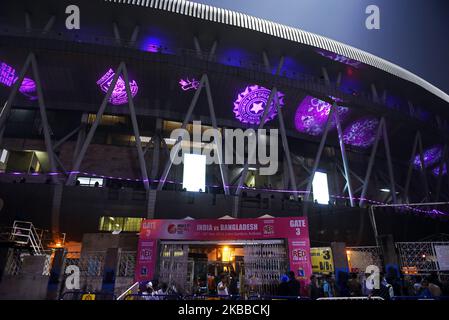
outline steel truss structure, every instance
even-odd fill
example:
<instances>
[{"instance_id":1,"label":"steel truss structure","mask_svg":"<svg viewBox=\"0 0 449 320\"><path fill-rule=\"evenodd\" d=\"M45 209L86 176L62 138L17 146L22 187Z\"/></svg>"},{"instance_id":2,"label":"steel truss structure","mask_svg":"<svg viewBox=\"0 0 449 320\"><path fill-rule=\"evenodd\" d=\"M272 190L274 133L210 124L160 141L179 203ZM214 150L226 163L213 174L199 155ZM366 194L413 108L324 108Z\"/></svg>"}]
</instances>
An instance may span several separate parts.
<instances>
[{"instance_id":1,"label":"steel truss structure","mask_svg":"<svg viewBox=\"0 0 449 320\"><path fill-rule=\"evenodd\" d=\"M82 115L79 127L69 132L59 141L53 141L47 117L44 96L38 64L38 58L34 52L29 52L18 77L0 114L0 144L13 103L26 73L30 67L36 82L39 111L42 122L45 145L48 154L52 179L54 184L61 184L54 173L59 172L68 173L63 184L69 186L74 185L86 153L107 106L113 90L120 76L124 77L125 88L128 98L128 107L138 155L138 159L142 180L147 193L148 207L148 218L154 214L155 190L162 191L172 166L172 160L168 160L161 175L157 177L161 143L166 156L170 153L161 133L162 119L157 120L156 133L149 144L143 149L134 103L132 98L126 61L122 60L117 67L111 84L99 108L95 119L87 132L87 114ZM328 137L332 120L336 125L342 164L336 163L346 182L342 192L342 197L347 192L351 207L356 206L356 199L359 207L366 206L366 197L378 151L379 142L383 141L387 163L390 194L390 201L393 205L398 203L396 190L403 190L402 203L408 204L410 186L413 174L413 162L415 154L419 153L421 164L420 172L425 190L423 201L432 197L429 189L427 175L424 165L424 154L421 133L417 131L404 187L399 185L393 167L389 139L385 117L382 117L377 131L364 178L360 177L352 170L346 153L340 119L335 110L337 106L334 101L311 168L307 166L301 158L290 152L284 121L277 94L277 87L282 81L278 80L284 61L284 56L280 57L276 72L273 76L267 53L262 52L265 70L275 80L258 129L262 129L270 107L273 102L277 110L283 150L285 157L284 180L289 192L296 195L298 189L306 184L304 215L308 214L308 205L312 191L312 182L319 165ZM207 71L202 74L199 85L188 108L181 128L185 129L192 119L192 115L203 89L206 93L211 122L214 129L218 128L209 76ZM238 216L239 201L248 170L248 165L246 161L238 179L235 194L231 194L227 166L220 160L219 166L224 193L234 197L234 216ZM78 134L72 167L69 172L55 153L63 144ZM117 45L127 47L133 46L139 33L140 27L136 25L129 40L124 40L117 24L113 22L112 29ZM198 38L194 37L193 41L197 58L212 62L219 44L218 40L214 40L208 53L201 48ZM449 166L448 147L445 143L443 156L439 165L439 175L434 200L439 201L444 196L441 191L444 165ZM297 184L294 168L294 160L304 169L309 177ZM153 145L153 161L149 178L144 156L150 149ZM322 71L325 82L324 88L331 92L335 90L330 83L328 71L323 66ZM50 33L54 20L53 16L41 31L43 35ZM182 141L180 137L173 147L172 153L178 151ZM373 84L372 89L377 100L382 100ZM27 28L31 28L30 17L26 13ZM153 191L150 181L158 181L157 187ZM353 183L354 179L362 184L355 190ZM58 195L56 190L54 205L58 207ZM57 219L57 208L53 216ZM222 160L222 156L219 152L218 158Z\"/></svg>"}]
</instances>

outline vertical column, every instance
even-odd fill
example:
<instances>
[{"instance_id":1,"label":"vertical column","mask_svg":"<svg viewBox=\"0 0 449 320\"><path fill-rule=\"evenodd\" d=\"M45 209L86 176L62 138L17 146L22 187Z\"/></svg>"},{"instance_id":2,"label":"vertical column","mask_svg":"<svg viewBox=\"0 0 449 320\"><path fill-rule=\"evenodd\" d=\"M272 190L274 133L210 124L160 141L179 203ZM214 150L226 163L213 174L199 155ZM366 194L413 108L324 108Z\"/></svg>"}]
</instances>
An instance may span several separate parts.
<instances>
[{"instance_id":1,"label":"vertical column","mask_svg":"<svg viewBox=\"0 0 449 320\"><path fill-rule=\"evenodd\" d=\"M349 268L348 260L347 256L346 245L344 242L332 242L331 245L332 253L334 261L336 283L339 287L340 285L348 280Z\"/></svg>"},{"instance_id":2,"label":"vertical column","mask_svg":"<svg viewBox=\"0 0 449 320\"><path fill-rule=\"evenodd\" d=\"M393 236L390 234L382 235L378 236L378 242L380 247L383 254L383 258L385 269L385 273L386 277L398 278L400 275L400 269L398 256L395 248Z\"/></svg>"},{"instance_id":3,"label":"vertical column","mask_svg":"<svg viewBox=\"0 0 449 320\"><path fill-rule=\"evenodd\" d=\"M115 285L115 281L117 270L119 259L119 248L110 248L106 250L106 254L104 263L103 276L101 291L109 296L114 294Z\"/></svg>"},{"instance_id":4,"label":"vertical column","mask_svg":"<svg viewBox=\"0 0 449 320\"><path fill-rule=\"evenodd\" d=\"M60 285L66 285L60 283L63 279L62 275L64 271L63 269L64 261L64 249L57 249L54 256L52 266L50 273L50 276L47 288L47 300L54 300L58 299L58 294Z\"/></svg>"}]
</instances>

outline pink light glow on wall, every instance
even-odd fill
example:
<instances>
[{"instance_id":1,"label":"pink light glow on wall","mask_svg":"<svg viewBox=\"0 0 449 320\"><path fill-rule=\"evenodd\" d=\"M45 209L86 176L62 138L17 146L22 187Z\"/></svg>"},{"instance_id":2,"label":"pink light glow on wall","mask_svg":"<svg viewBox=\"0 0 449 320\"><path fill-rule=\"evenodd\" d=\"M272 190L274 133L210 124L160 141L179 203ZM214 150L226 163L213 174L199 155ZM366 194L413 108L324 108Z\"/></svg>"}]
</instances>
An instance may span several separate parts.
<instances>
[{"instance_id":1,"label":"pink light glow on wall","mask_svg":"<svg viewBox=\"0 0 449 320\"><path fill-rule=\"evenodd\" d=\"M193 90L197 90L199 86L200 82L194 78L191 79L187 78L185 79L180 79L179 83L183 91Z\"/></svg>"},{"instance_id":2,"label":"pink light glow on wall","mask_svg":"<svg viewBox=\"0 0 449 320\"><path fill-rule=\"evenodd\" d=\"M4 62L0 62L0 83L8 87L10 87L17 82L18 78L16 71L13 67ZM19 89L19 92L26 96L31 100L35 100L37 98L35 94L36 90L36 85L35 81L29 78L25 77Z\"/></svg>"},{"instance_id":3,"label":"pink light glow on wall","mask_svg":"<svg viewBox=\"0 0 449 320\"><path fill-rule=\"evenodd\" d=\"M321 135L324 131L331 108L331 104L311 96L306 96L302 101L296 110L294 122L296 130L300 132L315 136ZM336 110L339 116L340 122L343 122L350 110L346 107L338 106ZM331 119L331 129L335 128L335 119Z\"/></svg>"},{"instance_id":4,"label":"pink light glow on wall","mask_svg":"<svg viewBox=\"0 0 449 320\"><path fill-rule=\"evenodd\" d=\"M128 103L128 99L125 86L125 83L121 76L119 76L115 87L109 100L113 105L120 105ZM102 91L106 94L113 80L115 73L111 68L106 73L101 79L97 81L97 83ZM133 80L129 83L130 85L131 94L133 98L137 95L138 90L138 86L135 80Z\"/></svg>"},{"instance_id":5,"label":"pink light glow on wall","mask_svg":"<svg viewBox=\"0 0 449 320\"><path fill-rule=\"evenodd\" d=\"M234 102L234 107L233 111L236 119L243 123L254 124L259 124L270 95L271 90L257 85L252 85L245 88L245 90L239 93L237 98ZM265 123L274 119L278 112L273 100L266 116ZM284 106L284 94L280 92L277 93L280 108Z\"/></svg>"}]
</instances>

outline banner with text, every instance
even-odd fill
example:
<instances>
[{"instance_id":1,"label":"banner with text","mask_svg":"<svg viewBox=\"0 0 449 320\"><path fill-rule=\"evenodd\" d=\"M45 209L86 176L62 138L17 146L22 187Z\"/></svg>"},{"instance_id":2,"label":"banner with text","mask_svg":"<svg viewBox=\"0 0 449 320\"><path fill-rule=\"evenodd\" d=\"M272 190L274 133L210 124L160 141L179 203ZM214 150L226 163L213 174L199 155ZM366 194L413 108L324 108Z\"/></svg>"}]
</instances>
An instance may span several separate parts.
<instances>
[{"instance_id":1,"label":"banner with text","mask_svg":"<svg viewBox=\"0 0 449 320\"><path fill-rule=\"evenodd\" d=\"M299 278L308 279L312 272L310 257L310 245L307 218L303 217L289 218L258 218L254 219L192 220L143 220L141 228L138 249L138 257L135 276L136 281L152 281L155 274L158 257L158 240L209 241L281 239L287 239L289 256L290 268Z\"/></svg>"}]
</instances>

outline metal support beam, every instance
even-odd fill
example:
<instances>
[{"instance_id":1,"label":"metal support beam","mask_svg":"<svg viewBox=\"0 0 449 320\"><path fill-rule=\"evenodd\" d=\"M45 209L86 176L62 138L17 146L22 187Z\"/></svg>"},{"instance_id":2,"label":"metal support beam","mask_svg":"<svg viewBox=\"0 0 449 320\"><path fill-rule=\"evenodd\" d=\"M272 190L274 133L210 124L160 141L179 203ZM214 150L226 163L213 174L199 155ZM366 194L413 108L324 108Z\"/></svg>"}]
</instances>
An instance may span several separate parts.
<instances>
[{"instance_id":1,"label":"metal support beam","mask_svg":"<svg viewBox=\"0 0 449 320\"><path fill-rule=\"evenodd\" d=\"M26 32L31 32L32 28L32 26L29 12L26 11L25 14L25 26Z\"/></svg>"},{"instance_id":2,"label":"metal support beam","mask_svg":"<svg viewBox=\"0 0 449 320\"><path fill-rule=\"evenodd\" d=\"M337 76L336 85L338 87L340 87L341 84L342 74L340 71Z\"/></svg>"},{"instance_id":3,"label":"metal support beam","mask_svg":"<svg viewBox=\"0 0 449 320\"><path fill-rule=\"evenodd\" d=\"M411 181L413 170L414 165L414 161L417 151L418 146L418 142L420 138L420 132L417 132L415 136L413 147L410 159L404 190L404 194L403 198L406 204L410 202L409 195L409 189Z\"/></svg>"},{"instance_id":4,"label":"metal support beam","mask_svg":"<svg viewBox=\"0 0 449 320\"><path fill-rule=\"evenodd\" d=\"M56 169L53 150L51 137L50 133L50 129L46 113L46 109L44 101L41 80L39 72L35 55L31 52L31 65L36 84L36 88L38 99L38 104L40 112L41 121L42 121L44 137L47 154L48 154L50 169L52 173L56 173ZM51 175L53 183L58 183L57 176L55 175Z\"/></svg>"},{"instance_id":5,"label":"metal support beam","mask_svg":"<svg viewBox=\"0 0 449 320\"><path fill-rule=\"evenodd\" d=\"M12 89L9 95L8 99L4 105L2 110L0 114L0 128L1 132L0 141L2 140L3 132L6 125L7 118L9 117L10 112L12 105L27 71L30 65L32 58L32 53L30 53L27 57L23 66L19 74L17 81L13 84Z\"/></svg>"},{"instance_id":6,"label":"metal support beam","mask_svg":"<svg viewBox=\"0 0 449 320\"><path fill-rule=\"evenodd\" d=\"M153 153L151 171L150 176L152 180L155 180L157 176L159 169L160 154L161 140L164 140L161 136L162 123L162 119L157 117L156 122L156 133L154 137L154 139L152 139L153 149ZM148 147L152 144L150 143L149 142ZM145 151L148 150L147 148Z\"/></svg>"},{"instance_id":7,"label":"metal support beam","mask_svg":"<svg viewBox=\"0 0 449 320\"><path fill-rule=\"evenodd\" d=\"M137 38L139 34L140 30L140 26L138 25L136 25L131 36L129 44L132 48L134 46L137 40Z\"/></svg>"},{"instance_id":8,"label":"metal support beam","mask_svg":"<svg viewBox=\"0 0 449 320\"><path fill-rule=\"evenodd\" d=\"M263 129L268 113L269 109L274 100L276 108L280 109L278 105L277 92L277 88L273 87L270 93L270 95L266 103L263 114L262 116L257 130ZM245 161L241 177L240 178L236 192L236 195L240 195L242 187L246 179L247 174L249 165L246 159ZM266 52L263 52L263 57L265 66L267 73L271 72L268 58ZM283 66L284 61L284 57L282 56L279 63L277 68L276 75L280 75L279 74ZM248 154L248 159L252 159L254 157L254 153L257 147L250 149L251 154ZM290 160L290 167L291 165L291 158ZM295 184L293 188L296 188Z\"/></svg>"},{"instance_id":9,"label":"metal support beam","mask_svg":"<svg viewBox=\"0 0 449 320\"><path fill-rule=\"evenodd\" d=\"M236 192L236 196L241 194L241 190L246 179L247 174L249 165L248 160L253 158L256 151L256 147L255 146L252 148L250 148L250 152L248 155L248 159L245 160L243 169ZM265 107L264 110L262 117L257 130L259 130L263 129L268 113L269 108L274 100L274 96L277 95L277 90L275 86L271 91Z\"/></svg>"},{"instance_id":10,"label":"metal support beam","mask_svg":"<svg viewBox=\"0 0 449 320\"><path fill-rule=\"evenodd\" d=\"M196 52L197 55L200 59L202 56L202 52L200 44L198 39L195 35L194 37L193 40L194 41L194 45Z\"/></svg>"},{"instance_id":11,"label":"metal support beam","mask_svg":"<svg viewBox=\"0 0 449 320\"><path fill-rule=\"evenodd\" d=\"M222 140L219 146L216 143L216 150L219 163L220 172L221 176L225 195L229 195L228 178L228 171L226 166L224 163L224 159L220 145L224 145L223 144ZM211 117L212 127L218 132L218 127L215 112L211 91L209 80L205 73L205 87L207 98L209 108L209 112Z\"/></svg>"},{"instance_id":12,"label":"metal support beam","mask_svg":"<svg viewBox=\"0 0 449 320\"><path fill-rule=\"evenodd\" d=\"M277 109L282 141L283 147L287 162L288 172L289 170L290 182L293 191L297 191L296 186L296 180L293 168L291 156L288 143L285 127L282 111L282 110L279 105L279 102L277 92L274 96L275 105Z\"/></svg>"},{"instance_id":13,"label":"metal support beam","mask_svg":"<svg viewBox=\"0 0 449 320\"><path fill-rule=\"evenodd\" d=\"M93 123L80 150L75 159L72 171L69 176L67 180L66 185L74 185L77 173L79 170L82 162L86 153L87 149L91 142L95 132L100 122L113 91L117 83L120 73L121 75L125 63L121 62L115 73L115 74L101 105L96 115L95 121Z\"/></svg>"},{"instance_id":14,"label":"metal support beam","mask_svg":"<svg viewBox=\"0 0 449 320\"><path fill-rule=\"evenodd\" d=\"M42 35L44 35L48 33L53 27L55 20L55 16L51 16L51 17L45 26L42 32Z\"/></svg>"},{"instance_id":15,"label":"metal support beam","mask_svg":"<svg viewBox=\"0 0 449 320\"><path fill-rule=\"evenodd\" d=\"M77 133L78 133L81 128L81 125L73 130L61 139L54 144L53 146L53 150L55 151L64 143Z\"/></svg>"},{"instance_id":16,"label":"metal support beam","mask_svg":"<svg viewBox=\"0 0 449 320\"><path fill-rule=\"evenodd\" d=\"M75 161L77 156L78 155L83 143L84 143L86 136L86 129L88 121L88 115L87 113L83 113L81 117L80 126L80 130L79 130L76 143L72 158L72 163L73 165Z\"/></svg>"},{"instance_id":17,"label":"metal support beam","mask_svg":"<svg viewBox=\"0 0 449 320\"><path fill-rule=\"evenodd\" d=\"M424 156L424 152L423 147L422 140L421 136L419 136L418 145L420 161L421 164L420 169L424 186L425 192L425 196L424 201L426 201L430 198L429 189L427 178L426 170L425 165Z\"/></svg>"},{"instance_id":18,"label":"metal support beam","mask_svg":"<svg viewBox=\"0 0 449 320\"><path fill-rule=\"evenodd\" d=\"M264 50L262 53L263 62L266 70L266 72L271 73L271 65L269 61L267 53Z\"/></svg>"},{"instance_id":19,"label":"metal support beam","mask_svg":"<svg viewBox=\"0 0 449 320\"><path fill-rule=\"evenodd\" d=\"M388 170L390 179L390 189L393 201L393 205L397 203L396 190L394 175L393 165L392 160L390 149L389 139L387 131L387 127L384 118L383 119L383 132L384 144L386 153Z\"/></svg>"},{"instance_id":20,"label":"metal support beam","mask_svg":"<svg viewBox=\"0 0 449 320\"><path fill-rule=\"evenodd\" d=\"M198 101L199 96L205 84L206 79L206 75L204 73L199 83L198 89L196 91L187 112L181 127L183 129L185 129L190 121L193 111ZM160 191L164 186L169 173L172 166L172 161L169 156L163 172L158 184L157 190ZM173 154L177 154L181 146L181 142L182 138L180 136L177 141L172 148Z\"/></svg>"},{"instance_id":21,"label":"metal support beam","mask_svg":"<svg viewBox=\"0 0 449 320\"><path fill-rule=\"evenodd\" d=\"M216 50L218 43L216 39L213 43L212 48L211 46L211 51L210 51L208 59L209 61L213 61L213 60L215 56Z\"/></svg>"},{"instance_id":22,"label":"metal support beam","mask_svg":"<svg viewBox=\"0 0 449 320\"><path fill-rule=\"evenodd\" d=\"M446 143L444 146L442 160L441 160L438 168L439 168L437 183L436 192L434 200L437 201L439 201L441 190L442 181L443 175L444 163L446 162L448 154L448 146Z\"/></svg>"},{"instance_id":23,"label":"metal support beam","mask_svg":"<svg viewBox=\"0 0 449 320\"><path fill-rule=\"evenodd\" d=\"M371 90L372 96L374 101L377 102L379 101L379 98L376 86L373 84L371 84Z\"/></svg>"},{"instance_id":24,"label":"metal support beam","mask_svg":"<svg viewBox=\"0 0 449 320\"><path fill-rule=\"evenodd\" d=\"M342 132L341 124L339 119L338 112L334 112L334 117L336 124L338 135L343 164L344 170L344 174L349 195L351 208L352 207L354 207L354 201L353 196L352 187L350 179L350 171L348 161L346 154L345 147L343 139L343 130Z\"/></svg>"},{"instance_id":25,"label":"metal support beam","mask_svg":"<svg viewBox=\"0 0 449 320\"><path fill-rule=\"evenodd\" d=\"M370 157L365 177L363 184L363 188L361 193L359 205L362 208L365 202L365 199L369 184L369 182L371 175L377 151L380 138L382 133L382 129L384 124L384 119L382 118L379 124L379 125L374 143Z\"/></svg>"},{"instance_id":26,"label":"metal support beam","mask_svg":"<svg viewBox=\"0 0 449 320\"><path fill-rule=\"evenodd\" d=\"M121 37L118 26L116 22L113 22L113 32L115 40L117 45L121 45Z\"/></svg>"},{"instance_id":27,"label":"metal support beam","mask_svg":"<svg viewBox=\"0 0 449 320\"><path fill-rule=\"evenodd\" d=\"M308 216L308 201L310 200L310 196L312 189L312 184L314 177L319 165L322 153L324 149L327 136L331 126L333 115L337 106L335 102L334 103L330 110L326 124L325 129L322 136L314 162L310 177L308 179L306 190L305 200L306 202L304 206L304 216Z\"/></svg>"},{"instance_id":28,"label":"metal support beam","mask_svg":"<svg viewBox=\"0 0 449 320\"><path fill-rule=\"evenodd\" d=\"M129 78L127 69L126 64L123 63L123 71L122 69L124 79L126 92L127 94L130 114L133 130L135 137L136 144L141 173L142 178L144 186L146 191L150 191L150 188L147 170L143 152L142 147L140 134L134 104L130 86L129 82Z\"/></svg>"},{"instance_id":29,"label":"metal support beam","mask_svg":"<svg viewBox=\"0 0 449 320\"><path fill-rule=\"evenodd\" d=\"M324 67L321 68L321 69L323 77L325 81L325 83L328 87L330 84L330 79L327 69Z\"/></svg>"}]
</instances>

